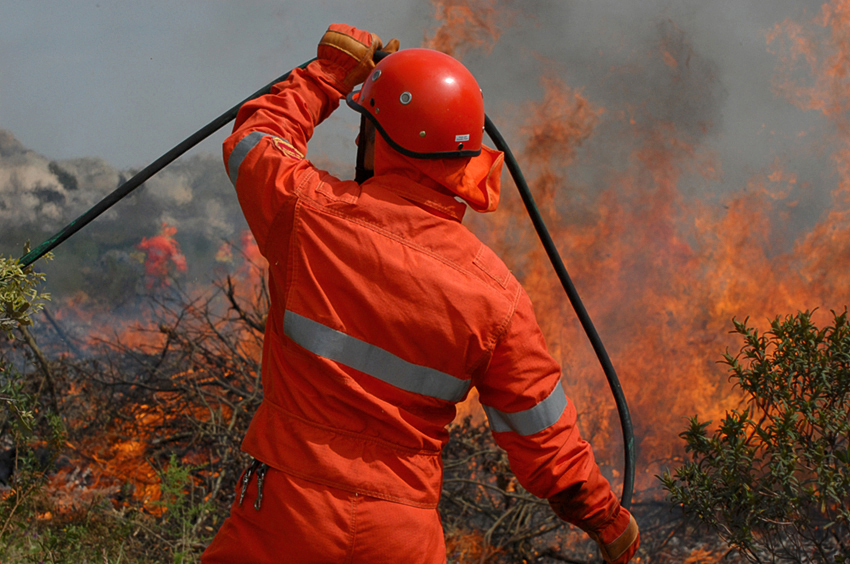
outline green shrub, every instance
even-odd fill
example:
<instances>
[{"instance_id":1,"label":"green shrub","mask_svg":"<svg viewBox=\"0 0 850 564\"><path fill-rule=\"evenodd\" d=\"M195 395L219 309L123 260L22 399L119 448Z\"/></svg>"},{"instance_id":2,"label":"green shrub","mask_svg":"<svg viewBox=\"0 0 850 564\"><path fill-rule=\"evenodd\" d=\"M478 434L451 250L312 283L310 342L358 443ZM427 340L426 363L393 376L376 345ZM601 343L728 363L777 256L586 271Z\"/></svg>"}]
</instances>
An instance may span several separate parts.
<instances>
[{"instance_id":1,"label":"green shrub","mask_svg":"<svg viewBox=\"0 0 850 564\"><path fill-rule=\"evenodd\" d=\"M202 521L214 505L202 497L196 490L192 472L198 469L182 464L173 453L166 468L160 472L161 500L156 504L165 509L160 522L162 534L170 537L174 564L181 564L198 561L199 549L211 540L204 535L200 528Z\"/></svg>"},{"instance_id":2,"label":"green shrub","mask_svg":"<svg viewBox=\"0 0 850 564\"><path fill-rule=\"evenodd\" d=\"M35 271L32 266L22 268L19 264L17 259L0 257L0 329L9 339L13 338L13 330L21 326L28 326L32 323L31 316L42 308L42 301L50 298L48 294L39 293L36 288L39 283L43 281L44 275Z\"/></svg>"},{"instance_id":3,"label":"green shrub","mask_svg":"<svg viewBox=\"0 0 850 564\"><path fill-rule=\"evenodd\" d=\"M0 413L0 448L6 458L3 478L11 487L0 503L0 556L4 556L14 546L20 548L27 543L26 553L36 542L21 543L37 515L45 511L46 502L43 490L47 480L47 474L64 439L64 426L57 413L40 409L37 394L29 390L24 378L4 357L0 355L0 403L4 408ZM17 260L0 257L0 338L15 339L17 329L36 354L34 341L26 328L32 324L31 316L41 309L43 300L50 299L47 294L39 293L37 286L45 278L31 267L21 268Z\"/></svg>"},{"instance_id":4,"label":"green shrub","mask_svg":"<svg viewBox=\"0 0 850 564\"><path fill-rule=\"evenodd\" d=\"M745 340L739 355L725 354L723 362L730 368L730 379L744 392L745 408L729 412L710 436L708 431L710 424L691 417L688 429L681 434L692 460L660 477L670 499L711 528L752 562L813 562L836 563L850 562L850 457L847 444L850 436L850 330L846 313L833 313L834 325L820 329L813 324L811 311L772 320L770 330L763 335L743 322L733 321L736 332Z\"/></svg>"}]
</instances>

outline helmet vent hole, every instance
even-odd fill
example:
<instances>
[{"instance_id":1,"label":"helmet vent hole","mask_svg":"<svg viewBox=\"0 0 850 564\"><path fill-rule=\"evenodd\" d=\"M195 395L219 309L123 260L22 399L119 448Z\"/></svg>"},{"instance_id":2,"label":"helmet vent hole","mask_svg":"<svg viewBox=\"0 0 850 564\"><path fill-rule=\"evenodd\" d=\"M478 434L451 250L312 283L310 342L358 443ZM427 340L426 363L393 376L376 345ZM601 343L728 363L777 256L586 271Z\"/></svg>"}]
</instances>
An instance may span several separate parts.
<instances>
[{"instance_id":1,"label":"helmet vent hole","mask_svg":"<svg viewBox=\"0 0 850 564\"><path fill-rule=\"evenodd\" d=\"M410 103L412 99L412 95L408 92L403 92L400 96L399 100L400 100L401 104L406 105Z\"/></svg>"},{"instance_id":2,"label":"helmet vent hole","mask_svg":"<svg viewBox=\"0 0 850 564\"><path fill-rule=\"evenodd\" d=\"M375 103L375 102L374 98L371 98L370 101L370 106L374 107Z\"/></svg>"},{"instance_id":3,"label":"helmet vent hole","mask_svg":"<svg viewBox=\"0 0 850 564\"><path fill-rule=\"evenodd\" d=\"M462 150L463 148L463 143L459 143L458 148L458 150Z\"/></svg>"}]
</instances>

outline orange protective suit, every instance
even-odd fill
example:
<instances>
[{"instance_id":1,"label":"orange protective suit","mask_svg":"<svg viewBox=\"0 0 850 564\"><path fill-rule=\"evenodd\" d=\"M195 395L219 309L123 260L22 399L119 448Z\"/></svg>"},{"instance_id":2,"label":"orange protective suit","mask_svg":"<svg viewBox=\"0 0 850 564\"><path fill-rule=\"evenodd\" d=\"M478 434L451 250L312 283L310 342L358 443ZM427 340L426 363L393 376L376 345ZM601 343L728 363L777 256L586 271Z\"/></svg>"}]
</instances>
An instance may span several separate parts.
<instances>
[{"instance_id":1,"label":"orange protective suit","mask_svg":"<svg viewBox=\"0 0 850 564\"><path fill-rule=\"evenodd\" d=\"M576 427L576 409L562 391L559 367L547 350L527 295L503 262L460 223L467 206L458 193L478 209L493 209L498 199L502 154L488 149L470 160L422 160L401 156L377 136L374 177L362 184L340 180L314 166L305 156L313 128L329 116L347 92L338 66L319 59L274 87L270 94L244 104L224 148L225 163L249 225L269 265L270 304L262 362L264 398L244 440L243 450L270 466L261 510L253 510L256 485L250 485L244 504L237 504L204 557L204 562L272 562L286 548L292 552L328 545L326 556L303 553L293 561L446 562L438 512L442 476L441 451L448 439L447 427L472 386L476 387L498 444L506 450L517 479L530 492L546 500L568 490L570 503L560 505L560 516L605 538L606 529L623 531L627 519Z\"/></svg>"}]
</instances>

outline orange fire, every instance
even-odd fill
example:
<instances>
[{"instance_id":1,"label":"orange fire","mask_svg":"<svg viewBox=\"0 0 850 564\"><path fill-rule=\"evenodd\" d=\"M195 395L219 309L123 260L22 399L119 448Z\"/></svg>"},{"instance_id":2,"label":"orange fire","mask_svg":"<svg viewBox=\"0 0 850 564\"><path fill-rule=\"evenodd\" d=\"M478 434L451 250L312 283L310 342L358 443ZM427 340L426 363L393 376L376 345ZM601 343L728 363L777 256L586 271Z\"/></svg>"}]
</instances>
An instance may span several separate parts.
<instances>
[{"instance_id":1,"label":"orange fire","mask_svg":"<svg viewBox=\"0 0 850 564\"><path fill-rule=\"evenodd\" d=\"M689 415L716 421L741 401L717 363L726 348L733 352L742 345L728 336L732 318L750 320L763 328L767 319L799 310L842 308L850 297L846 266L850 261L850 144L847 111L850 107L850 1L835 0L808 26L785 21L767 35L767 43L780 56L775 89L802 109L819 111L835 125L836 150L832 158L839 176L831 210L811 231L789 241L781 227L807 188L791 165L778 158L766 170L754 174L741 190L714 202L687 197L680 186L686 178L710 185L723 179L721 158L697 137L714 127L706 121L691 129L649 112L640 100L626 100L621 107L602 107L557 78L543 78L543 99L522 106L524 148L514 146L542 214L619 373L634 419L639 459L638 490L658 487L653 478L683 452L679 436ZM619 425L602 372L509 183L503 188L503 208L491 217L471 217L467 223L508 262L529 293L553 355L562 363L567 391L578 407L583 434L591 439L598 458L614 477L622 461ZM603 125L607 135L623 135L630 152L607 173L604 186L589 186L571 174L583 147L593 142ZM680 31L672 26L651 55L677 84L691 70L693 51Z\"/></svg>"},{"instance_id":2,"label":"orange fire","mask_svg":"<svg viewBox=\"0 0 850 564\"><path fill-rule=\"evenodd\" d=\"M481 48L489 52L501 36L501 22L510 15L501 7L497 9L494 0L434 0L435 18L440 23L430 34L426 34L422 46L440 51L460 59L470 49Z\"/></svg>"},{"instance_id":3,"label":"orange fire","mask_svg":"<svg viewBox=\"0 0 850 564\"><path fill-rule=\"evenodd\" d=\"M846 273L846 266L850 257L850 242L846 236L850 227L850 120L847 115L850 108L850 3L846 0L834 0L823 5L819 15L806 25L787 20L775 26L767 36L767 43L780 60L779 69L774 81L775 90L800 109L821 112L833 129L828 140L834 148L831 158L838 176L837 186L832 193L833 204L825 220L819 224L797 245L795 257L799 262L799 269L817 304L829 307L841 307L844 303L835 303L836 297L845 298L850 287Z\"/></svg>"}]
</instances>

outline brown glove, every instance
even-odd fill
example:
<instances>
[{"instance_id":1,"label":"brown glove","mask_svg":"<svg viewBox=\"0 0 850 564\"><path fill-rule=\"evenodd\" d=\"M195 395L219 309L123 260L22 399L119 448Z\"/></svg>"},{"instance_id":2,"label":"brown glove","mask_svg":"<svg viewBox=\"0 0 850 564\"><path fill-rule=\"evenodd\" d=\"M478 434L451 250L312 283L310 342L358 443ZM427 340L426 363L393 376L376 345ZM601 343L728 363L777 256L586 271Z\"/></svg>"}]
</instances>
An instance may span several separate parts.
<instances>
[{"instance_id":1,"label":"brown glove","mask_svg":"<svg viewBox=\"0 0 850 564\"><path fill-rule=\"evenodd\" d=\"M318 58L335 64L342 68L345 75L341 81L349 91L366 79L374 68L373 56L376 50L381 50L392 53L397 51L399 47L398 39L393 39L385 46L376 34L360 30L344 24L331 24L318 45Z\"/></svg>"},{"instance_id":2,"label":"brown glove","mask_svg":"<svg viewBox=\"0 0 850 564\"><path fill-rule=\"evenodd\" d=\"M637 523L628 510L620 506L617 507L613 518L609 520L600 528L591 529L574 522L572 508L573 498L567 490L552 497L548 500L555 513L562 519L571 523L578 524L599 546L605 562L612 564L627 564L639 549L640 537Z\"/></svg>"},{"instance_id":3,"label":"brown glove","mask_svg":"<svg viewBox=\"0 0 850 564\"><path fill-rule=\"evenodd\" d=\"M620 508L620 514L615 522L625 521L625 516L629 517L625 528L610 526L603 531L601 535L588 533L591 538L599 545L604 561L612 564L627 564L636 553L640 543L640 538L638 526L633 516L625 508Z\"/></svg>"}]
</instances>

